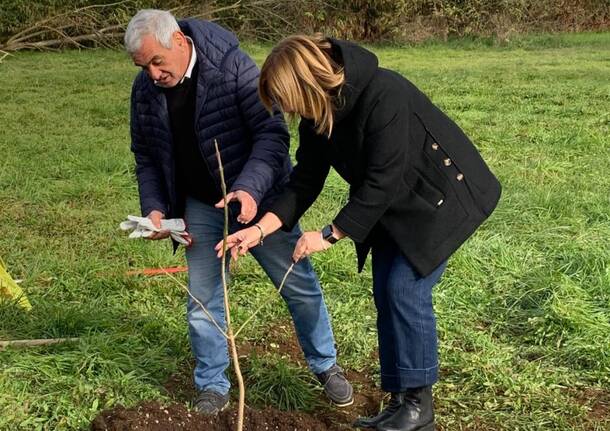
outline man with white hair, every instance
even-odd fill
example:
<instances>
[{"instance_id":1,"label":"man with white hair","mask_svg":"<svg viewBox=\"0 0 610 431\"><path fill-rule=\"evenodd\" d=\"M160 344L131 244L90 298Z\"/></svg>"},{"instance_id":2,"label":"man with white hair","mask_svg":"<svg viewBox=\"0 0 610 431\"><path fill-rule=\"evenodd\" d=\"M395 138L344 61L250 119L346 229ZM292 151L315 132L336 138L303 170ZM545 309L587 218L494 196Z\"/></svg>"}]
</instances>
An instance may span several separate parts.
<instances>
[{"instance_id":1,"label":"man with white hair","mask_svg":"<svg viewBox=\"0 0 610 431\"><path fill-rule=\"evenodd\" d=\"M218 142L223 163L225 180L229 191L230 231L236 231L242 225L252 225L276 198L290 175L289 135L281 113L277 111L270 116L260 101L257 92L258 67L241 49L234 34L211 22L189 19L178 22L168 11L140 10L130 21L125 36L125 47L136 65L143 69L134 80L131 98L131 148L135 156L142 213L158 227L162 218L184 217L194 243L186 250L190 291L207 309L219 324L225 325L220 262L213 247L223 236L223 202L214 142ZM296 264L281 293L293 318L295 329L309 367L324 386L327 395L338 407L353 403L353 390L337 363L333 334L319 283L309 261L305 259ZM229 381L225 372L229 364L227 341L194 301L189 300L187 307L190 341L195 360L194 382L199 394L193 404L203 414L216 414L228 405ZM261 245L252 250L252 254L277 287L291 263L291 254L301 233L299 226L288 232L278 232L266 238L264 230L260 229ZM165 239L169 232L157 232L150 239Z\"/></svg>"}]
</instances>

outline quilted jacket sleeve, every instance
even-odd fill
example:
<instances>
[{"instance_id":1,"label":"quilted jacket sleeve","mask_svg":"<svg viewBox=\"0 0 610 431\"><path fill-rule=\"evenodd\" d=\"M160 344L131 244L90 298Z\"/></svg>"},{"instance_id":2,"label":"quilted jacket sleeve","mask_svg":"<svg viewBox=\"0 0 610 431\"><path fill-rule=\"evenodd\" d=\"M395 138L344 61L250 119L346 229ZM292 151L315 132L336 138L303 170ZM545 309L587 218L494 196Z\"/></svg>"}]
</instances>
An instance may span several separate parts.
<instances>
[{"instance_id":1,"label":"quilted jacket sleeve","mask_svg":"<svg viewBox=\"0 0 610 431\"><path fill-rule=\"evenodd\" d=\"M164 185L161 171L150 153L150 148L146 144L146 139L142 133L138 115L137 92L138 80L137 78L132 89L131 100L131 117L130 121L131 149L134 154L136 164L135 171L137 177L142 215L146 216L153 210L158 210L167 215L169 210L167 200L167 196Z\"/></svg>"},{"instance_id":2,"label":"quilted jacket sleeve","mask_svg":"<svg viewBox=\"0 0 610 431\"><path fill-rule=\"evenodd\" d=\"M249 56L239 49L235 49L229 62L229 67L235 75L237 90L237 102L242 116L252 136L253 147L249 158L237 179L232 185L231 190L244 190L251 194L259 205L264 196L273 186L279 173L283 173L287 162L290 137L282 114L277 111L270 115L260 100L257 90L259 71L257 66Z\"/></svg>"}]
</instances>

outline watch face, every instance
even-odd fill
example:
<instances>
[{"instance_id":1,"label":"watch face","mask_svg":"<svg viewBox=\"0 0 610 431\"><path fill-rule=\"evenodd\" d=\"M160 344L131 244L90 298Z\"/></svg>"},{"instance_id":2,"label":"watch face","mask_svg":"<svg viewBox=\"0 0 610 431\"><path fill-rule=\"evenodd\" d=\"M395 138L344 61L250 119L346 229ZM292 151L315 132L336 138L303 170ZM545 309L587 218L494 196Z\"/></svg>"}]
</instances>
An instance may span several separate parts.
<instances>
[{"instance_id":1,"label":"watch face","mask_svg":"<svg viewBox=\"0 0 610 431\"><path fill-rule=\"evenodd\" d=\"M324 240L328 240L328 236L332 236L332 232L329 227L328 225L327 225L322 228L321 232L324 239Z\"/></svg>"},{"instance_id":2,"label":"watch face","mask_svg":"<svg viewBox=\"0 0 610 431\"><path fill-rule=\"evenodd\" d=\"M322 235L324 239L325 240L332 244L336 243L338 240L333 235L332 225L326 225L322 230Z\"/></svg>"}]
</instances>

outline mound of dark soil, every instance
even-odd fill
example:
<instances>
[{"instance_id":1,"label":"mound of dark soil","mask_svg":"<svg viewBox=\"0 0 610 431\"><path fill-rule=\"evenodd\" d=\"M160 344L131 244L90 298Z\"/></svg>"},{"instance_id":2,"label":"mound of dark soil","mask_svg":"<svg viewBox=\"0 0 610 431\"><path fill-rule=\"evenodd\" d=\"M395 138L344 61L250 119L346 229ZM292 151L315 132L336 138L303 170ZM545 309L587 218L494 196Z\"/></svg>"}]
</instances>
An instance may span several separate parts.
<instances>
[{"instance_id":1,"label":"mound of dark soil","mask_svg":"<svg viewBox=\"0 0 610 431\"><path fill-rule=\"evenodd\" d=\"M213 419L188 410L184 405L196 395L192 381L192 367L170 377L164 386L167 394L175 401L166 406L156 401L145 401L130 409L118 406L100 413L91 424L92 431L171 431L175 430L188 431L232 431L236 429L236 400L231 403L232 410L228 410ZM269 408L262 410L246 408L244 426L245 431L328 431L351 430L351 424L356 417L374 414L378 412L382 396L381 392L375 386L372 376L348 370L347 375L355 388L355 400L352 406L340 409L329 408L315 414L309 414L301 412L287 412ZM266 333L266 337L255 343L242 342L238 350L245 357L254 352L261 356L270 353L278 353L291 359L292 362L304 367L303 355L291 325L275 325ZM328 404L326 398L321 394L321 405ZM376 357L371 361L376 363Z\"/></svg>"},{"instance_id":2,"label":"mound of dark soil","mask_svg":"<svg viewBox=\"0 0 610 431\"><path fill-rule=\"evenodd\" d=\"M232 431L236 429L237 416L235 410L228 410L213 418L207 417L188 410L184 405L176 404L164 406L157 401L143 403L133 408L116 407L102 412L94 419L91 425L91 431L172 431L176 430L187 431ZM256 410L247 408L245 413L244 430L253 431L317 431L340 430L340 427L331 425L329 419L315 417L304 413L294 412L285 412L267 408L263 410Z\"/></svg>"}]
</instances>

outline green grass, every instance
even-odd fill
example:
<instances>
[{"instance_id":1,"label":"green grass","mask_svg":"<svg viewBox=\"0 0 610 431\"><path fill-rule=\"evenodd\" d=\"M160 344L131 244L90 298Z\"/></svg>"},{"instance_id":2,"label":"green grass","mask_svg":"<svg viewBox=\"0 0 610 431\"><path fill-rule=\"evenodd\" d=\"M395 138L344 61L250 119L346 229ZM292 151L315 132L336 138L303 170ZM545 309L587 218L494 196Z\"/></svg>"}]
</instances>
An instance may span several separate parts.
<instances>
[{"instance_id":1,"label":"green grass","mask_svg":"<svg viewBox=\"0 0 610 431\"><path fill-rule=\"evenodd\" d=\"M439 328L442 381L436 386L438 420L446 429L541 430L607 430L610 426L609 410L590 412L597 400L586 395L596 393L610 400L610 119L610 33L529 37L501 45L479 41L455 41L411 47L375 47L383 66L398 70L419 86L469 133L504 186L503 199L493 216L453 258L434 295ZM128 107L131 82L136 71L124 53L109 51L74 51L62 53L20 53L0 63L0 221L0 252L14 278L20 278L34 308L28 315L8 304L0 305L0 339L80 336L78 343L42 348L0 351L0 430L84 429L99 410L120 403L131 405L143 399L165 397L162 385L171 374L188 370L190 356L182 291L170 280L123 276L126 269L183 264L183 253L173 256L168 244L126 240L117 227L126 215L139 212L128 130ZM373 357L376 341L370 268L357 275L353 248L346 240L313 260L323 284L343 364L347 368L377 370ZM270 283L250 258L239 263L231 289L237 323L270 294ZM306 228L320 228L345 202L346 187L333 172L323 194L301 223ZM271 325L289 319L283 303L276 299L244 333L248 339L260 338ZM282 363L260 375L263 383L279 373L297 386L308 383L296 369ZM270 47L247 45L259 63ZM279 403L277 396L264 402Z\"/></svg>"},{"instance_id":2,"label":"green grass","mask_svg":"<svg viewBox=\"0 0 610 431\"><path fill-rule=\"evenodd\" d=\"M321 387L313 375L304 369L291 364L284 358L276 354L271 354L264 357L260 357L254 353L248 359L245 372L247 376L246 386L248 393L249 404L255 406L262 407L270 405L285 411L311 411L320 404L317 394L321 392Z\"/></svg>"}]
</instances>

